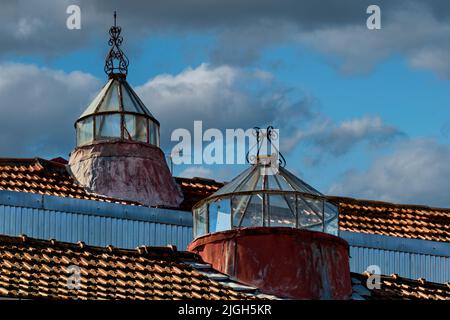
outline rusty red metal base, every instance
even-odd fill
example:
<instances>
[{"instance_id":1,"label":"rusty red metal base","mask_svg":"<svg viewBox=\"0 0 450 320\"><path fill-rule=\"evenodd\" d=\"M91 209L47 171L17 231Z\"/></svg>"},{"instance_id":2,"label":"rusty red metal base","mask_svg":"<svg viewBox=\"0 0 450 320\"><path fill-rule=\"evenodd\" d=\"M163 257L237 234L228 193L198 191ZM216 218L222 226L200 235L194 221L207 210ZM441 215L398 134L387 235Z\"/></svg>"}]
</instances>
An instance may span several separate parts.
<instances>
[{"instance_id":1,"label":"rusty red metal base","mask_svg":"<svg viewBox=\"0 0 450 320\"><path fill-rule=\"evenodd\" d=\"M149 206L160 206L177 207L183 199L181 191L171 175L165 160L163 152L156 146L140 142L109 141L76 148L71 154L69 162L71 172L80 185L95 193L119 199L136 201Z\"/></svg>"},{"instance_id":2,"label":"rusty red metal base","mask_svg":"<svg viewBox=\"0 0 450 320\"><path fill-rule=\"evenodd\" d=\"M216 269L246 284L258 287L265 293L293 299L350 299L352 291L349 266L348 245L346 241L338 237L324 233L291 228L275 227L258 227L237 229L205 235L196 239L188 246L188 250L199 254L205 262L209 263Z\"/></svg>"}]
</instances>

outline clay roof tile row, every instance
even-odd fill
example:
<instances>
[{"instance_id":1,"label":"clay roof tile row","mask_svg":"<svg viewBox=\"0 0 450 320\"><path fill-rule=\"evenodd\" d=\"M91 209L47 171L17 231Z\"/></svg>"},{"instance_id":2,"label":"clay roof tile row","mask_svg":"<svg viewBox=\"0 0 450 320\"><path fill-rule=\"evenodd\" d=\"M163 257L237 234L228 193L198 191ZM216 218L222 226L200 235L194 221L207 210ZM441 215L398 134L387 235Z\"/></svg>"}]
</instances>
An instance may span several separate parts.
<instances>
[{"instance_id":1,"label":"clay roof tile row","mask_svg":"<svg viewBox=\"0 0 450 320\"><path fill-rule=\"evenodd\" d=\"M42 240L31 239L24 236L18 237L0 236L0 295L11 298L85 299L204 299L254 299L255 296L246 295L229 288L207 277L190 266L187 261L202 262L197 255L187 252L177 252L174 248L158 247L148 247L144 249L134 250L104 248ZM80 271L78 276L73 272Z\"/></svg>"}]
</instances>

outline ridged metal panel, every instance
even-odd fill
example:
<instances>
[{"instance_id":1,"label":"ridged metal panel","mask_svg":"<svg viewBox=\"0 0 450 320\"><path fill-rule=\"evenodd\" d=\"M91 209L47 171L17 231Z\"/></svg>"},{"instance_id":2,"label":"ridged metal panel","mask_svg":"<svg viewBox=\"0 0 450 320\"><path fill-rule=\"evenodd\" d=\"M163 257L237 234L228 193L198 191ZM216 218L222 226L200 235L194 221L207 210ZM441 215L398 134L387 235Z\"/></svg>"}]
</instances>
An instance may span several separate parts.
<instances>
[{"instance_id":1,"label":"ridged metal panel","mask_svg":"<svg viewBox=\"0 0 450 320\"><path fill-rule=\"evenodd\" d=\"M379 249L350 246L350 268L352 272L362 273L371 265L376 265L380 267L381 274L389 275L395 273L403 277L413 279L424 278L429 281L433 282L444 283L450 281L450 258L446 257L420 254Z\"/></svg>"},{"instance_id":2,"label":"ridged metal panel","mask_svg":"<svg viewBox=\"0 0 450 320\"><path fill-rule=\"evenodd\" d=\"M4 205L0 205L0 234L16 236L21 234L40 239L53 239L66 242L76 242L81 240L90 245L101 246L111 245L123 248L135 248L140 245L163 246L174 244L181 250L185 250L192 239L192 227L183 225L167 224L148 221L143 221L96 215L92 215L69 212L22 207Z\"/></svg>"},{"instance_id":3,"label":"ridged metal panel","mask_svg":"<svg viewBox=\"0 0 450 320\"><path fill-rule=\"evenodd\" d=\"M350 268L352 272L363 273L370 265L376 265L380 267L381 274L388 275L395 273L403 277L414 279L423 278L429 281L441 283L450 282L450 243L429 241L416 239L411 239L359 233L347 232L341 232L340 236L347 240L350 246Z\"/></svg>"}]
</instances>

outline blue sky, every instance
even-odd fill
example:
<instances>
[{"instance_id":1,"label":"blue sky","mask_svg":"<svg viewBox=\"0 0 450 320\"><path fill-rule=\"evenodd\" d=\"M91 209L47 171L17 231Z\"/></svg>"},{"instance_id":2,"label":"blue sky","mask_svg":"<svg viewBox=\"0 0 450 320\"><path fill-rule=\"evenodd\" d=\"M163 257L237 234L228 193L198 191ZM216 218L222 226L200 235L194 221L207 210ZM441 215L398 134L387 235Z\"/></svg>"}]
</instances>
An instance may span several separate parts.
<instances>
[{"instance_id":1,"label":"blue sky","mask_svg":"<svg viewBox=\"0 0 450 320\"><path fill-rule=\"evenodd\" d=\"M170 7L161 7L152 1L147 12L160 12L160 16L146 16L144 5L130 5L126 8L118 2L94 1L90 3L76 0L82 10L82 30L66 30L63 23L67 16L63 10L70 1L41 1L42 13L47 5L51 13L45 19L40 12L5 1L17 14L4 19L8 31L2 31L6 40L0 49L0 68L5 78L0 81L0 112L2 136L0 157L67 157L74 144L73 122L106 80L103 70L104 57L107 51L107 30L112 21L108 16L113 9L119 9L119 23L124 31L124 49L130 60L128 80L161 123L164 151L168 153L175 143L168 140L171 130L181 127L191 128L193 120L203 120L205 128L247 128L272 124L280 127L283 150L289 169L324 193L398 202L450 206L450 89L450 25L444 1L434 7L423 2L398 0L395 5L381 1L382 29L374 31L366 29L364 2L347 1L330 17L309 3L285 1L286 12L271 10L272 2L264 1L243 9L234 1L204 12L195 6L208 6L201 1L172 13ZM229 165L175 166L175 175L201 176L229 181L245 167ZM402 31L403 23L416 17L414 26ZM17 36L18 20L26 31ZM300 8L297 16L288 7Z\"/></svg>"}]
</instances>

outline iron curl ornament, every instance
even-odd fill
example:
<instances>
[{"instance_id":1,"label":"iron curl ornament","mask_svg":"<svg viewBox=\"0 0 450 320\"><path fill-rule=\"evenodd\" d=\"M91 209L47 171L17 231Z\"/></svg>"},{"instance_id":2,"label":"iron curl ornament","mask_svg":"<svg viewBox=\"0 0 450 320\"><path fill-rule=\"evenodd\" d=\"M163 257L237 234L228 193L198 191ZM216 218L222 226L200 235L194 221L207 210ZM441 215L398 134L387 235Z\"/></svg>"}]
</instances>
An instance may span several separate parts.
<instances>
[{"instance_id":1,"label":"iron curl ornament","mask_svg":"<svg viewBox=\"0 0 450 320\"><path fill-rule=\"evenodd\" d=\"M279 139L279 135L277 131L271 126L269 126L264 130L259 127L254 127L252 132L255 137L256 135L256 145L252 146L248 151L246 155L246 159L248 163L258 163L259 161L261 148L263 147L264 140L266 140L270 146L272 153L276 160L278 165L284 167L286 166L286 161L284 157L277 147L272 141ZM256 155L250 152L256 147ZM274 165L274 163L271 164Z\"/></svg>"},{"instance_id":2,"label":"iron curl ornament","mask_svg":"<svg viewBox=\"0 0 450 320\"><path fill-rule=\"evenodd\" d=\"M129 61L127 57L124 52L120 48L124 38L120 35L121 31L121 27L116 25L116 21L117 15L114 11L114 24L109 30L110 39L109 39L108 43L111 47L106 57L105 61L104 72L110 76L114 74L121 74L126 76L128 72Z\"/></svg>"}]
</instances>

